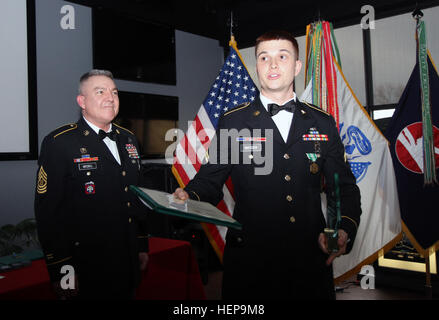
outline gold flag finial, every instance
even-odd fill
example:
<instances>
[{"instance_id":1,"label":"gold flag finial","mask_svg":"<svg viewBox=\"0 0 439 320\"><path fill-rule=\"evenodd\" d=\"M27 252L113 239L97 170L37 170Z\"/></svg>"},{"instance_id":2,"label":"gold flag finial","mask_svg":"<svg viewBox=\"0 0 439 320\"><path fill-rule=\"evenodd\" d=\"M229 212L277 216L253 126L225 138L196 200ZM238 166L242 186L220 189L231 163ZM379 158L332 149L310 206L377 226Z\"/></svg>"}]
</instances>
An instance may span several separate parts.
<instances>
[{"instance_id":1,"label":"gold flag finial","mask_svg":"<svg viewBox=\"0 0 439 320\"><path fill-rule=\"evenodd\" d=\"M231 35L231 38L229 42L229 46L236 47L237 47L237 44L235 39L233 35Z\"/></svg>"}]
</instances>

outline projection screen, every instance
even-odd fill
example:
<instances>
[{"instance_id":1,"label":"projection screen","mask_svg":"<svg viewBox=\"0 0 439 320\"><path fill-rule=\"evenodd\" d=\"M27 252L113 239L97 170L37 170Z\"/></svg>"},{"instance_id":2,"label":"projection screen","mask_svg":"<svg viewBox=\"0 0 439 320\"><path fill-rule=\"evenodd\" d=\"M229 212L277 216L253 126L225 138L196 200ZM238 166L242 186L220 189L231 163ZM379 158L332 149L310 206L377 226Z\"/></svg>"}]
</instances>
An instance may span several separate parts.
<instances>
[{"instance_id":1,"label":"projection screen","mask_svg":"<svg viewBox=\"0 0 439 320\"><path fill-rule=\"evenodd\" d=\"M34 0L1 0L0 5L0 132L0 160L29 160L37 158L37 140L36 83L35 62L36 58L35 51L35 5Z\"/></svg>"}]
</instances>

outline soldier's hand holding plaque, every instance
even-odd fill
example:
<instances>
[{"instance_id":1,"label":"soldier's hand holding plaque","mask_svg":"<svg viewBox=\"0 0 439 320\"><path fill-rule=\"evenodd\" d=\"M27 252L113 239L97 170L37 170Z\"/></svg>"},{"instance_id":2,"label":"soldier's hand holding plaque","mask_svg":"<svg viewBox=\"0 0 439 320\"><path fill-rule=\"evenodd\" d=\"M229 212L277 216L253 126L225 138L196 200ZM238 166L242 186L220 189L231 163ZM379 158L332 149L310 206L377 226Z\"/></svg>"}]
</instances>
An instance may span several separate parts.
<instances>
[{"instance_id":1,"label":"soldier's hand holding plaque","mask_svg":"<svg viewBox=\"0 0 439 320\"><path fill-rule=\"evenodd\" d=\"M335 258L345 253L348 240L348 236L346 232L339 228L341 219L340 202L339 175L335 172L334 177L334 191L327 195L327 226L324 230L324 233L321 233L319 237L319 245L324 252L330 255L326 263L330 265Z\"/></svg>"}]
</instances>

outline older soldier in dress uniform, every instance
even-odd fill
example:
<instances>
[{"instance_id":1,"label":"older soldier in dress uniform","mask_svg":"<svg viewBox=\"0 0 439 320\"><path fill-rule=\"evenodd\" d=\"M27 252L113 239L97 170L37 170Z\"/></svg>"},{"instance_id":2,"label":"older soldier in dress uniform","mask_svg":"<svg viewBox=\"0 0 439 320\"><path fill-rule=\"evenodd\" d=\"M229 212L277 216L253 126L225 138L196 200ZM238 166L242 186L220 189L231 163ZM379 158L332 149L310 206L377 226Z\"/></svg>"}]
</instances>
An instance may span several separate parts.
<instances>
[{"instance_id":1,"label":"older soldier in dress uniform","mask_svg":"<svg viewBox=\"0 0 439 320\"><path fill-rule=\"evenodd\" d=\"M82 110L82 116L78 122L60 127L44 138L38 163L37 186L35 201L35 209L39 238L42 245L50 277L62 299L72 294L84 299L119 298L133 298L135 289L139 282L141 269L145 269L148 259L148 242L144 209L133 194L127 189L130 184L138 185L140 181L140 162L136 137L129 131L111 122L119 112L118 92L110 71L92 70L81 77L77 102ZM72 266L75 273L75 290L61 288L59 281L64 275L61 270L64 265Z\"/></svg>"},{"instance_id":2,"label":"older soldier in dress uniform","mask_svg":"<svg viewBox=\"0 0 439 320\"><path fill-rule=\"evenodd\" d=\"M260 147L235 149L240 150L240 164L222 164L217 158L214 164L212 156L185 189L176 189L174 196L182 200L192 198L217 204L222 198L222 186L230 175L234 189L235 205L233 217L243 225L242 230L228 229L224 254L223 299L335 299L331 264L334 258L349 251L352 246L360 220L360 194L354 177L344 157L344 149L333 118L315 106L300 102L293 90L293 80L300 71L301 63L298 59L298 45L293 36L286 31L267 32L256 40L257 73L261 86L261 96L252 103L243 105L224 114L218 125L217 138L221 140L220 129L247 129L255 133L259 128L268 140L267 132L271 129L273 141L260 142ZM334 189L334 172L339 174L341 201L341 220L338 238L339 252L329 255L326 246L326 238L323 233L326 223L322 213L320 196L323 176L328 192ZM257 152L270 156L267 143L272 143L273 168L269 174L259 175L254 172L261 164L255 161ZM224 161L223 144L218 142L218 158Z\"/></svg>"}]
</instances>

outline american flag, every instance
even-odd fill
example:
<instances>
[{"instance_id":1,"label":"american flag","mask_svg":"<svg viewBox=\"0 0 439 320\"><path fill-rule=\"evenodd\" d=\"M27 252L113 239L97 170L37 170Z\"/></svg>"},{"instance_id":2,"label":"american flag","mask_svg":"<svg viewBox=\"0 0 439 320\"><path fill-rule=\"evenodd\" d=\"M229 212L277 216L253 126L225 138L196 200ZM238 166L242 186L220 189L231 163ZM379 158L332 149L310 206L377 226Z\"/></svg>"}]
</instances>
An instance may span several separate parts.
<instances>
[{"instance_id":1,"label":"american flag","mask_svg":"<svg viewBox=\"0 0 439 320\"><path fill-rule=\"evenodd\" d=\"M173 166L172 170L181 187L184 187L195 175L198 171L214 136L221 115L226 112L244 103L254 101L258 96L259 92L251 78L243 62L238 50L233 35L229 43L230 49L229 54L225 62L201 106L194 120L185 135L178 144L175 153ZM201 223L210 242L221 261L225 243L225 235L228 228L205 223ZM223 200L217 206L221 211L231 216L234 208L233 187L229 178L223 188L224 196Z\"/></svg>"}]
</instances>

